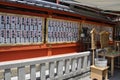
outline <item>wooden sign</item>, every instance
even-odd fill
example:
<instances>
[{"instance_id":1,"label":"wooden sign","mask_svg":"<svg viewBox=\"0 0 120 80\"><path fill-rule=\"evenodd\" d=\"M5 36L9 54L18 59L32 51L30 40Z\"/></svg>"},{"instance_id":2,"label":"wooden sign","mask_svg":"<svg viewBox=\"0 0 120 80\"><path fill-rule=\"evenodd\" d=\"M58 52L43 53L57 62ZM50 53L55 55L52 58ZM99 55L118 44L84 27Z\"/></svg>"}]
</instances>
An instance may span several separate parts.
<instances>
[{"instance_id":1,"label":"wooden sign","mask_svg":"<svg viewBox=\"0 0 120 80\"><path fill-rule=\"evenodd\" d=\"M101 31L103 32L100 32L100 40L101 48L109 47L108 46L109 40L109 35L110 33L105 31Z\"/></svg>"}]
</instances>

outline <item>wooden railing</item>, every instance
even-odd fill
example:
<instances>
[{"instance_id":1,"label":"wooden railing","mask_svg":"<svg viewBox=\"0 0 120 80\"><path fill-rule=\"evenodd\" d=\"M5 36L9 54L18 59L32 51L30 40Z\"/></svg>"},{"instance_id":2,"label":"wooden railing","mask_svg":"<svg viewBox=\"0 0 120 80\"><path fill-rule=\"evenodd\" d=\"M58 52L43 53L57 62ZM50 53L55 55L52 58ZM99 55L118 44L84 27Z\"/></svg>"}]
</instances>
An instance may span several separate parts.
<instances>
[{"instance_id":1,"label":"wooden railing","mask_svg":"<svg viewBox=\"0 0 120 80\"><path fill-rule=\"evenodd\" d=\"M3 79L1 80L30 80L28 79L33 80L37 80L35 79L42 80L61 80L69 78L73 76L75 76L83 73L90 70L90 63L89 56L90 52L88 50L87 52L73 53L62 55L53 56L49 57L36 58L20 60L10 61L4 62L0 62L0 70L4 71L3 72L3 75L1 75ZM12 70L14 68L16 68L16 75L13 75ZM27 68L27 72L26 70Z\"/></svg>"}]
</instances>

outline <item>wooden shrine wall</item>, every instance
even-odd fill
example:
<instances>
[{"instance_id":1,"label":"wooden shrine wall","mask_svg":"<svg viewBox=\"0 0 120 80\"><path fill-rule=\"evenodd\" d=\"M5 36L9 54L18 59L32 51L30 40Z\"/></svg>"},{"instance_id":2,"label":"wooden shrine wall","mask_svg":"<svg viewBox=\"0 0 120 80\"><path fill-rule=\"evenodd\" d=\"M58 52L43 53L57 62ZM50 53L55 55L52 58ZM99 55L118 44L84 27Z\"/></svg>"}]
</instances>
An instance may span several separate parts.
<instances>
[{"instance_id":1,"label":"wooden shrine wall","mask_svg":"<svg viewBox=\"0 0 120 80\"><path fill-rule=\"evenodd\" d=\"M107 25L110 26L108 24L100 23L89 22L83 23L83 20L81 19L70 18L63 16L65 17L63 17L52 15L52 14L48 9L48 14L42 14L24 11L15 10L1 9L0 10L0 61L4 61L21 59L37 57L49 56L56 55L71 53L82 51L83 44L80 43L80 36L81 28L86 26L90 28L91 29L90 25L88 25L88 23L95 24L99 24L99 27L96 27L101 29L101 25L104 29L104 27L103 25ZM5 4L11 6L23 7L24 9L24 6L18 5L12 5L12 3L8 4ZM69 15L67 12L63 12L64 14ZM32 10L33 8L28 6L28 7L25 8L31 8ZM38 9L39 11L38 7L34 9ZM52 12L58 12L56 11L52 10L54 11ZM77 15L73 15L71 16L75 16ZM44 10L45 9L40 9L42 10Z\"/></svg>"},{"instance_id":2,"label":"wooden shrine wall","mask_svg":"<svg viewBox=\"0 0 120 80\"><path fill-rule=\"evenodd\" d=\"M25 15L11 13L1 12L0 15L0 53L0 61L13 60L20 59L37 57L44 56L48 56L60 54L75 52L78 52L80 47L79 43L77 43L79 39L79 34L80 22L73 21L60 19L50 18L52 19L39 16ZM73 32L72 30L73 28Z\"/></svg>"}]
</instances>

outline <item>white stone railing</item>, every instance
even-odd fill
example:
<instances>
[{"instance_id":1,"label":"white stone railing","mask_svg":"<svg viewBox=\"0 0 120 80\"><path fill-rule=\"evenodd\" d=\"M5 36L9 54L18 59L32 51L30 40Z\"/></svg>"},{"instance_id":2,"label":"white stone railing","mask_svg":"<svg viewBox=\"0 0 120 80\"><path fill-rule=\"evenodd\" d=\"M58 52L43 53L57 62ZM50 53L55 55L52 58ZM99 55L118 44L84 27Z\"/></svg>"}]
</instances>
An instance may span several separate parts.
<instances>
[{"instance_id":1,"label":"white stone railing","mask_svg":"<svg viewBox=\"0 0 120 80\"><path fill-rule=\"evenodd\" d=\"M4 62L0 62L0 70L3 70L3 75L2 75L3 80L28 80L28 79L32 80L36 80L37 77L40 80L61 80L74 76L78 75L90 70L90 63L89 56L90 52L88 50L87 52L73 53L62 55L53 56L49 57L36 58L20 60L10 61ZM13 76L12 71L13 68L16 68L17 72L17 74ZM26 67L27 69L29 71L26 71Z\"/></svg>"}]
</instances>

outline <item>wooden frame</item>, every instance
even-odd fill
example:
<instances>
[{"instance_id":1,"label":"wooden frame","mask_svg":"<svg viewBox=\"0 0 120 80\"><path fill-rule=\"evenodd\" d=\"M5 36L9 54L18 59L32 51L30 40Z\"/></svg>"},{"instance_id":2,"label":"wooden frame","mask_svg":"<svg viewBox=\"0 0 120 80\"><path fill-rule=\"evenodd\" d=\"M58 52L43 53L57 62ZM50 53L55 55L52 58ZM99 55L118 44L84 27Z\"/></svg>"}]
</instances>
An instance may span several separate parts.
<instances>
[{"instance_id":1,"label":"wooden frame","mask_svg":"<svg viewBox=\"0 0 120 80\"><path fill-rule=\"evenodd\" d=\"M42 38L40 42L39 41L37 42L32 41L34 42L27 41L29 42L22 42L24 43L21 42L22 38L23 37L20 38L19 36L20 42L16 43L18 42L12 43L13 42L7 43L6 43L8 38L7 37L5 43L2 43L2 41L0 46L15 46L26 45L30 45L43 44L44 40L44 18L42 17L32 16L24 15L14 14L8 13L4 13L0 12L0 15L2 15L6 17L7 16L11 17L10 18L10 21L13 21L11 19L12 15L13 17L17 17L15 19L14 26L15 30L14 28L15 34L15 38L16 40L18 33L17 35L17 30L18 32L17 27L17 19L19 17L21 21L20 25L19 23L20 30L18 31L20 31L19 35L23 36L22 35L24 34L22 28L22 20L23 22L22 18L24 18L26 21L26 22L23 23L27 24L27 20L28 18L30 20L35 19L33 20L37 19L36 20L33 26L34 28L35 24L36 24L37 28L36 30L32 30L32 34L30 31L31 36L33 36L33 35L36 36L36 34L39 38L38 34L39 36L41 34L41 38ZM13 30L12 27L12 23L10 22L9 26L12 28L7 29L7 24L5 24L7 23L3 24L5 28L3 28L4 31L5 29L5 33L4 34L6 35L8 30L11 30L8 32L11 32L10 36L11 36ZM41 20L42 21L41 24L41 32L40 30L41 33L33 33L37 31L39 32L38 28L38 24L39 22L37 21ZM26 30L24 29L26 33L26 36L30 36L28 32L31 30L26 31L28 30ZM31 23L30 22L29 29L31 27ZM24 26L25 28L27 26L27 28L26 29L29 27L27 25ZM9 38L13 39L12 38L12 37ZM31 38L35 39L33 37ZM2 29L2 27L0 28Z\"/></svg>"},{"instance_id":2,"label":"wooden frame","mask_svg":"<svg viewBox=\"0 0 120 80\"><path fill-rule=\"evenodd\" d=\"M78 21L62 20L62 19L56 19L56 18L47 18L47 23L46 23L46 42L47 44L56 44L57 43L59 44L59 43L74 43L77 42L79 40L79 36L80 36L80 22L77 22ZM77 40L76 41L75 40L74 41L67 41L67 38L66 41L59 41L58 43L57 41L54 42L54 41L53 42L49 42L48 38L49 39L48 36L50 36L48 35L49 32L48 32L49 29L48 26L50 24L49 21L51 20L51 21L53 20L54 21L58 22L60 24L59 29L60 27L63 27L63 29L64 29L64 27L67 27L68 25L68 24L64 26L64 25L61 24L67 23L71 24L71 27L73 27L73 24L76 25L76 31L78 29L78 36L77 36ZM61 30L59 30L55 32L60 32ZM57 25L57 29L58 29L58 25ZM65 30L62 30L66 32ZM60 23L60 22L62 22ZM53 24L54 25L54 23ZM79 25L77 26L77 25ZM55 27L53 29L54 29ZM62 26L61 25L62 25ZM66 28L65 28L66 29ZM69 32L69 31L68 32Z\"/></svg>"}]
</instances>

